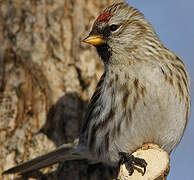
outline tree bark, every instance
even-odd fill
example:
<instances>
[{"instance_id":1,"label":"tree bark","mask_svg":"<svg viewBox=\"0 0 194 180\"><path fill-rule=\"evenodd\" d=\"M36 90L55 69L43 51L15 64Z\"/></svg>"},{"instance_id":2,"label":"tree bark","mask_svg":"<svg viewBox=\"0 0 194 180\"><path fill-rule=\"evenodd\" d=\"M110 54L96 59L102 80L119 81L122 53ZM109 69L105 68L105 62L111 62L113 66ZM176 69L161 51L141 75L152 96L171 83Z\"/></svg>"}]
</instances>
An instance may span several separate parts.
<instances>
[{"instance_id":1,"label":"tree bark","mask_svg":"<svg viewBox=\"0 0 194 180\"><path fill-rule=\"evenodd\" d=\"M96 53L94 48L86 44L82 43L82 39L89 33L94 20L104 8L111 4L111 0L102 1L90 0L0 0L0 40L1 44L0 49L0 163L0 180L14 179L17 175L10 175L2 176L2 171L24 161L28 160L52 150L61 144L71 142L79 136L81 120L84 115L88 101L95 89L97 82L103 71L103 65ZM45 169L40 173L34 173L33 176L38 179L44 178L49 179L111 179L112 175L112 170L104 165L88 167L84 162L75 162L73 163L64 163L57 167L56 165Z\"/></svg>"}]
</instances>

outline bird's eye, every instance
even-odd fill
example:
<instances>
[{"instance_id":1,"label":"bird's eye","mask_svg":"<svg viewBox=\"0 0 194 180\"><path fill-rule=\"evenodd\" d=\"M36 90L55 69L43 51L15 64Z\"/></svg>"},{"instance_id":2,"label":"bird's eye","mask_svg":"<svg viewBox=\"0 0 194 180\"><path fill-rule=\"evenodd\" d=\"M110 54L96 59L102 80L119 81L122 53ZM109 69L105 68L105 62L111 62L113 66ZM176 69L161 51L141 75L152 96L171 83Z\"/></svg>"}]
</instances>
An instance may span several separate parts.
<instances>
[{"instance_id":1,"label":"bird's eye","mask_svg":"<svg viewBox=\"0 0 194 180\"><path fill-rule=\"evenodd\" d=\"M119 27L120 26L114 24L110 26L110 30L112 31L116 31Z\"/></svg>"}]
</instances>

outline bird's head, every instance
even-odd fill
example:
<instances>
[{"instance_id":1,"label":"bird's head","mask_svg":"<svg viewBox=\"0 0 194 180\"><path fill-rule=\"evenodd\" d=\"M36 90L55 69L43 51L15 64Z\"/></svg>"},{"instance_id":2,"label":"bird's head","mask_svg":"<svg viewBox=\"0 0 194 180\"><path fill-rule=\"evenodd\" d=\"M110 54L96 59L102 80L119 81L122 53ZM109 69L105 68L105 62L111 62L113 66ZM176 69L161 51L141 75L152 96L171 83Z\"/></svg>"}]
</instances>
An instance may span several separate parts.
<instances>
[{"instance_id":1,"label":"bird's head","mask_svg":"<svg viewBox=\"0 0 194 180\"><path fill-rule=\"evenodd\" d=\"M112 61L111 57L115 55L119 58L116 59L123 59L119 56L124 56L131 53L141 45L141 42L144 37L146 33L150 28L152 32L151 25L146 21L142 13L141 13L136 9L130 6L126 3L118 3L111 6L105 9L95 21L93 25L92 29L88 37L84 39L84 42L94 45L97 49L98 53L101 57L105 63L111 62L109 63L114 63L115 57Z\"/></svg>"}]
</instances>

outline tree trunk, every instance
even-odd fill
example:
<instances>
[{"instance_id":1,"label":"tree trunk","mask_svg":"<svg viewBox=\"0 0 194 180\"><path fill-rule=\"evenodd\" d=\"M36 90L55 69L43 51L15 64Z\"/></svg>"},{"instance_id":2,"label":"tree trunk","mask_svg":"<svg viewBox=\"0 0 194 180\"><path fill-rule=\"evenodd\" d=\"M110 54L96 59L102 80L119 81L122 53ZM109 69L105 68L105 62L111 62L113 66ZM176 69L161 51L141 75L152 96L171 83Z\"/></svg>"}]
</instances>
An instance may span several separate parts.
<instances>
[{"instance_id":1,"label":"tree trunk","mask_svg":"<svg viewBox=\"0 0 194 180\"><path fill-rule=\"evenodd\" d=\"M24 161L28 160L52 150L61 144L71 142L78 137L82 118L86 109L87 103L95 89L97 82L103 71L103 65L96 53L94 48L86 44L82 43L82 39L89 33L94 20L103 9L112 3L111 0L101 1L93 0L0 0L0 40L1 44L0 49L0 163L0 180L13 179L16 175L1 175L2 171ZM103 165L87 168L87 165L82 162L75 162L73 163L64 163L57 167L56 165L43 170L44 174L35 172L34 176L38 179L44 178L49 179L109 179L113 171Z\"/></svg>"}]
</instances>

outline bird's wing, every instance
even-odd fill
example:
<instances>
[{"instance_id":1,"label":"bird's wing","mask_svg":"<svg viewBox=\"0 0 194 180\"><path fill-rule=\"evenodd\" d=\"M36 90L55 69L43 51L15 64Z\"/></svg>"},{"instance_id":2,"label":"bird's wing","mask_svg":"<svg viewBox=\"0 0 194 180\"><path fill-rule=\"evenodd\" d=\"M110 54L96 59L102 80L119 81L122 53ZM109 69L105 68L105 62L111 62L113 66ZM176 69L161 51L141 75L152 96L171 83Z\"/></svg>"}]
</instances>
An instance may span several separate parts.
<instances>
[{"instance_id":1,"label":"bird's wing","mask_svg":"<svg viewBox=\"0 0 194 180\"><path fill-rule=\"evenodd\" d=\"M98 102L101 92L102 87L104 80L105 74L103 74L100 79L98 83L94 93L89 103L85 118L83 119L81 131L81 135L84 135L86 132L88 128L90 121L92 118L92 114Z\"/></svg>"}]
</instances>

